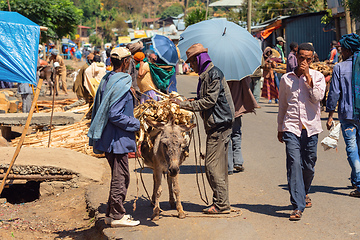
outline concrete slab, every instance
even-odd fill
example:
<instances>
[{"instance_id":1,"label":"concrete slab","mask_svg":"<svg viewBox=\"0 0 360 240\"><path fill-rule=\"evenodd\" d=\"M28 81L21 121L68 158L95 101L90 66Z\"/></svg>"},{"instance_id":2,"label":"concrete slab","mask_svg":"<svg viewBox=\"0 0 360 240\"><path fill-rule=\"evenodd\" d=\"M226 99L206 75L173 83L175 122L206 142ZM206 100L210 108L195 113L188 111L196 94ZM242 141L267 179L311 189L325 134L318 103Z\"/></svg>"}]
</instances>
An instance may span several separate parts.
<instances>
[{"instance_id":1,"label":"concrete slab","mask_svg":"<svg viewBox=\"0 0 360 240\"><path fill-rule=\"evenodd\" d=\"M63 125L72 124L81 120L84 114L80 113L66 112L55 112L53 116L53 119L52 124L55 125ZM0 125L10 126L25 125L28 115L28 113L9 113L7 114L0 114ZM45 126L50 124L50 121L51 113L34 113L31 121L31 125L36 125Z\"/></svg>"},{"instance_id":2,"label":"concrete slab","mask_svg":"<svg viewBox=\"0 0 360 240\"><path fill-rule=\"evenodd\" d=\"M80 177L91 181L97 182L101 182L105 169L106 159L92 157L84 154L73 151L68 149L58 148L40 148L22 147L19 155L14 165L26 165L47 166L51 166L66 169L79 174ZM0 164L9 164L12 158L15 151L15 147L2 147L0 150Z\"/></svg>"}]
</instances>

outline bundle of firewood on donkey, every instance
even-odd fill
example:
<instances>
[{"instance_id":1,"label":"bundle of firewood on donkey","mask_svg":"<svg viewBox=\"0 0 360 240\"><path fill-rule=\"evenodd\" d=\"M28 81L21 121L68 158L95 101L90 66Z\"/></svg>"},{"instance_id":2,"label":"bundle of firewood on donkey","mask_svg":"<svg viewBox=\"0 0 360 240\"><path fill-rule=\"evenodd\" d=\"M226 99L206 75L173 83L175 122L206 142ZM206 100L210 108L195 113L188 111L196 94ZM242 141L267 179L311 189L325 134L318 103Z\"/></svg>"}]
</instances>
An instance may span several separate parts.
<instances>
[{"instance_id":1,"label":"bundle of firewood on donkey","mask_svg":"<svg viewBox=\"0 0 360 240\"><path fill-rule=\"evenodd\" d=\"M175 98L184 99L173 91L170 95L161 94L163 99L160 101L149 100L135 108L134 112L134 116L140 120L140 130L137 134L137 143L139 147L139 152L145 165L153 169L154 188L151 201L154 206L152 220L158 220L160 215L160 207L159 203L160 193L160 187L163 174L166 175L169 188L169 202L172 208L177 208L179 218L185 218L185 213L183 210L180 199L178 176L180 170L180 166L189 155L190 131L195 126L194 121L195 116L193 112L181 109L177 104L173 103L171 99Z\"/></svg>"}]
</instances>

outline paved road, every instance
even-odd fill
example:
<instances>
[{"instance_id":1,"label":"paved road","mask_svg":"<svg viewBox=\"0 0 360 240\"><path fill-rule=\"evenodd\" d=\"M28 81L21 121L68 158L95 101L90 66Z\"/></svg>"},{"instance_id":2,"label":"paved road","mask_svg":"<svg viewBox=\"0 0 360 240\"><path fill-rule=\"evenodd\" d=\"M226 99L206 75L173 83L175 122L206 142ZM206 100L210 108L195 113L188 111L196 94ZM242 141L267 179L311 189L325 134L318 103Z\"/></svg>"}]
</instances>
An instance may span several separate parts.
<instances>
[{"instance_id":1,"label":"paved road","mask_svg":"<svg viewBox=\"0 0 360 240\"><path fill-rule=\"evenodd\" d=\"M162 218L156 222L150 221L152 210L143 189L140 184L139 196L143 195L137 202L137 211L131 212L132 205L136 192L136 182L135 171L131 173L131 182L126 207L135 218L141 220L142 225L136 228L125 228L117 229L105 228L104 232L107 237L113 239L121 238L128 239L290 239L360 239L359 207L360 199L347 196L350 191L348 178L350 173L350 168L347 163L343 139L339 143L338 150L323 151L322 147L318 145L318 157L315 176L310 195L313 201L313 207L304 212L302 220L298 222L290 222L288 218L291 208L287 187L285 163L285 146L277 141L277 127L276 120L278 108L277 104L267 104L263 98L260 103L261 108L257 110L256 114L248 114L243 117L243 154L245 161L245 172L230 176L230 201L233 208L242 210L242 215L238 217L233 213L227 218L216 219L205 217L199 218L194 216L202 216L201 211L205 205L200 199L196 184L195 163L193 150L181 170L180 181L182 201L185 210L191 216L182 220L171 216L175 211L169 209L167 185L163 184L163 193L161 198ZM180 76L178 80L178 92L187 96L195 96L198 77ZM149 192L152 186L152 176L149 169L143 175ZM327 131L319 135L319 141L325 137ZM135 169L133 160L129 169ZM325 129L325 113L322 127ZM206 142L202 133L203 147ZM107 192L103 190L104 194L103 199L107 197ZM211 194L208 186L207 193Z\"/></svg>"}]
</instances>

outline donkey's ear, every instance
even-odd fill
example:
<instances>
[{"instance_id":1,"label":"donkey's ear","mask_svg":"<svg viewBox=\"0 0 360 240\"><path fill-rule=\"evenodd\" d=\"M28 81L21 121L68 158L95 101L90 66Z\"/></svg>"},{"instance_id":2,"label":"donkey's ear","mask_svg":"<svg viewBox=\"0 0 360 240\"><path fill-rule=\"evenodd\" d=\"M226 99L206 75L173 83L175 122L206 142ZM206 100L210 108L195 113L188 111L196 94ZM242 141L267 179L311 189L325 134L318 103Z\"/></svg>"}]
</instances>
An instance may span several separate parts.
<instances>
[{"instance_id":1,"label":"donkey's ear","mask_svg":"<svg viewBox=\"0 0 360 240\"><path fill-rule=\"evenodd\" d=\"M149 119L145 119L146 122L152 127L158 129L162 129L165 125L165 123L161 122L154 121Z\"/></svg>"},{"instance_id":2,"label":"donkey's ear","mask_svg":"<svg viewBox=\"0 0 360 240\"><path fill-rule=\"evenodd\" d=\"M160 143L160 137L161 139L160 133L156 138L154 142L153 151L154 155L156 156L158 154Z\"/></svg>"},{"instance_id":3,"label":"donkey's ear","mask_svg":"<svg viewBox=\"0 0 360 240\"><path fill-rule=\"evenodd\" d=\"M179 125L179 126L183 131L187 132L194 128L195 126L196 128L196 124L191 124L193 125Z\"/></svg>"}]
</instances>

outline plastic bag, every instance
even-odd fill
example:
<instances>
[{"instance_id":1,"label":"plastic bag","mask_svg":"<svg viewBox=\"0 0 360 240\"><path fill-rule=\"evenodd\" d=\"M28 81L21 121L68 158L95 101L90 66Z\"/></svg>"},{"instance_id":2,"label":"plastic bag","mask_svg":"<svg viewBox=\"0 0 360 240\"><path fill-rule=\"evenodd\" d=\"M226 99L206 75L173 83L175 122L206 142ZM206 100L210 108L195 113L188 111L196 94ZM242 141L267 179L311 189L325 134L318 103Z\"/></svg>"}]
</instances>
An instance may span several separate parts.
<instances>
[{"instance_id":1,"label":"plastic bag","mask_svg":"<svg viewBox=\"0 0 360 240\"><path fill-rule=\"evenodd\" d=\"M337 148L338 141L340 136L340 130L341 124L339 123L333 122L331 129L329 131L329 136L325 137L321 142L322 147L323 145L324 151L328 150L332 148L333 149Z\"/></svg>"}]
</instances>

